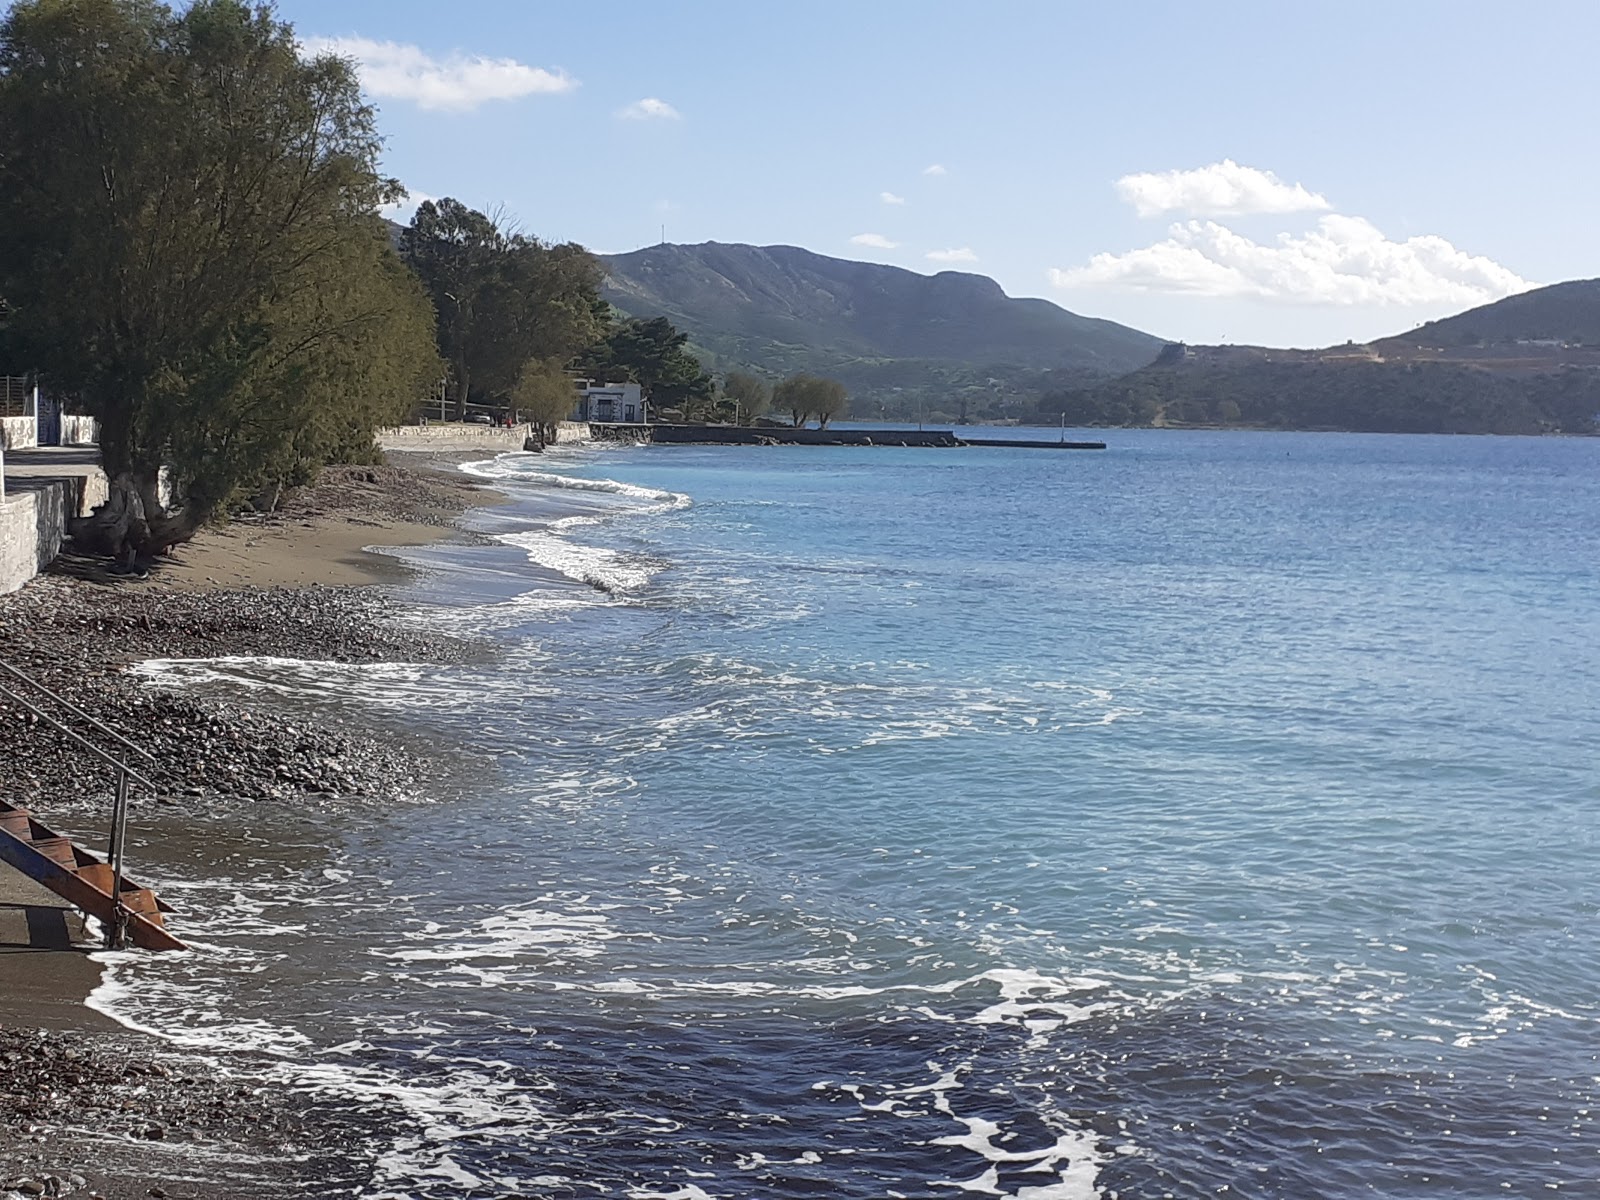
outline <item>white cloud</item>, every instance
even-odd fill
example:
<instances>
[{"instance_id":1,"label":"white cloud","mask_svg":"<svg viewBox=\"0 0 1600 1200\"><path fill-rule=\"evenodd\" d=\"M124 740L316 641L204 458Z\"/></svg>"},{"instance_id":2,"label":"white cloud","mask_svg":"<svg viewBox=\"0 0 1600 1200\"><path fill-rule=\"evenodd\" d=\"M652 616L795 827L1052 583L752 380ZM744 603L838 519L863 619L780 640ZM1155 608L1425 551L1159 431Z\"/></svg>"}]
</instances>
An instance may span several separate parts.
<instances>
[{"instance_id":1,"label":"white cloud","mask_svg":"<svg viewBox=\"0 0 1600 1200\"><path fill-rule=\"evenodd\" d=\"M905 197L896 194L888 191L880 192L880 199L884 204L898 206L907 204Z\"/></svg>"},{"instance_id":2,"label":"white cloud","mask_svg":"<svg viewBox=\"0 0 1600 1200\"><path fill-rule=\"evenodd\" d=\"M922 174L926 176L943 176L947 174L947 170L942 164L934 163L923 169Z\"/></svg>"},{"instance_id":3,"label":"white cloud","mask_svg":"<svg viewBox=\"0 0 1600 1200\"><path fill-rule=\"evenodd\" d=\"M861 233L851 237L850 242L856 245L880 249L888 250L897 248L900 244L879 233Z\"/></svg>"},{"instance_id":4,"label":"white cloud","mask_svg":"<svg viewBox=\"0 0 1600 1200\"><path fill-rule=\"evenodd\" d=\"M622 118L633 120L681 120L681 114L672 106L659 98L649 97L637 101L620 110L617 115Z\"/></svg>"},{"instance_id":5,"label":"white cloud","mask_svg":"<svg viewBox=\"0 0 1600 1200\"><path fill-rule=\"evenodd\" d=\"M1248 214L1284 213L1331 209L1326 197L1309 191L1299 184L1288 185L1271 172L1240 165L1229 158L1197 169L1127 175L1115 182L1120 198L1134 206L1140 217L1151 217L1176 210L1198 216L1232 216Z\"/></svg>"},{"instance_id":6,"label":"white cloud","mask_svg":"<svg viewBox=\"0 0 1600 1200\"><path fill-rule=\"evenodd\" d=\"M963 247L931 251L924 256L929 260L942 263L975 263L979 261L977 256L970 248Z\"/></svg>"},{"instance_id":7,"label":"white cloud","mask_svg":"<svg viewBox=\"0 0 1600 1200\"><path fill-rule=\"evenodd\" d=\"M1284 233L1268 244L1257 242L1217 223L1197 220L1172 225L1167 240L1123 254L1098 253L1085 266L1049 272L1052 283L1061 288L1110 287L1137 291L1179 293L1221 297L1247 297L1295 303L1346 306L1477 305L1537 286L1489 258L1470 255L1439 236L1417 236L1400 243L1389 239L1371 223L1357 216L1327 215L1302 237Z\"/></svg>"},{"instance_id":8,"label":"white cloud","mask_svg":"<svg viewBox=\"0 0 1600 1200\"><path fill-rule=\"evenodd\" d=\"M413 101L424 110L469 111L488 101L517 99L528 95L561 93L574 89L578 83L563 73L530 66L508 58L492 58L455 51L445 58L435 58L417 46L357 37L305 37L300 44L306 53L314 55L328 53L355 59L364 89L373 96Z\"/></svg>"},{"instance_id":9,"label":"white cloud","mask_svg":"<svg viewBox=\"0 0 1600 1200\"><path fill-rule=\"evenodd\" d=\"M402 223L409 223L417 208L423 203L429 201L439 201L440 197L415 189L408 189L405 198L392 204L381 206L380 213L389 219Z\"/></svg>"}]
</instances>

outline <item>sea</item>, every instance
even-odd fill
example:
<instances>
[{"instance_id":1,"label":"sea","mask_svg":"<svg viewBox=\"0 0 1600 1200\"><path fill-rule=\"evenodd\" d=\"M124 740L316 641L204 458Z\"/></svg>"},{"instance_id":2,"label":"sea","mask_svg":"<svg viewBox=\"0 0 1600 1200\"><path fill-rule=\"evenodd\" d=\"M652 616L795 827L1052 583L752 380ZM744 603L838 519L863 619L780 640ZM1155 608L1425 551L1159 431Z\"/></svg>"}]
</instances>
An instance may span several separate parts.
<instances>
[{"instance_id":1,"label":"sea","mask_svg":"<svg viewBox=\"0 0 1600 1200\"><path fill-rule=\"evenodd\" d=\"M151 686L363 720L458 764L447 780L384 804L327 802L271 817L257 806L218 811L203 837L163 837L159 812L144 821L137 861L175 904L190 954L112 954L94 1006L219 1061L248 1050L287 1088L386 1107L360 1178L328 1189L367 1197L886 1198L1405 1197L1600 1196L1600 440L1112 430L1105 451L587 445L491 456L462 468L510 497L469 517L478 539L400 552L419 571L396 592L417 628L484 639L491 651L464 665L161 659L137 668Z\"/></svg>"}]
</instances>

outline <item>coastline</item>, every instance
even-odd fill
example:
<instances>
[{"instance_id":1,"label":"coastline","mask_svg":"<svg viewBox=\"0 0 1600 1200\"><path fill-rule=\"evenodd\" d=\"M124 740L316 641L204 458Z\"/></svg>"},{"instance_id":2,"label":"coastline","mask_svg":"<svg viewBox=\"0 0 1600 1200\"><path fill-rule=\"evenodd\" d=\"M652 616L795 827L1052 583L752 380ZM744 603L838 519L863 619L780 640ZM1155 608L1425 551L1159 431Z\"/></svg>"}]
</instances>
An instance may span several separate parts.
<instances>
[{"instance_id":1,"label":"coastline","mask_svg":"<svg viewBox=\"0 0 1600 1200\"><path fill-rule=\"evenodd\" d=\"M335 467L288 499L282 511L203 531L143 579L109 577L101 562L67 554L45 574L0 600L0 657L152 750L160 761L162 816L196 828L219 805L371 804L447 773L457 765L367 723L294 723L258 706L218 702L150 690L125 669L146 658L262 655L358 662L467 660L483 651L469 641L403 628L384 586L408 579L414 569L370 547L419 546L468 538L457 521L464 511L501 502L491 485L449 468L496 453L483 451L394 451L384 465ZM244 1088L152 1035L129 1031L87 1002L104 974L82 918L52 894L0 863L0 1063L0 1193L31 1181L58 1195L93 1187L103 1195L250 1195L305 1194L301 1185L327 1178L329 1146L355 1146L359 1114L319 1111L279 1088ZM0 721L13 731L0 767L0 794L96 845L111 791L109 772L1 698ZM240 1155L262 1176L257 1187L242 1185L236 1172L202 1185L172 1151L185 1142L205 1149L208 1160ZM112 1103L111 1140L92 1115L121 1080L138 1094Z\"/></svg>"}]
</instances>

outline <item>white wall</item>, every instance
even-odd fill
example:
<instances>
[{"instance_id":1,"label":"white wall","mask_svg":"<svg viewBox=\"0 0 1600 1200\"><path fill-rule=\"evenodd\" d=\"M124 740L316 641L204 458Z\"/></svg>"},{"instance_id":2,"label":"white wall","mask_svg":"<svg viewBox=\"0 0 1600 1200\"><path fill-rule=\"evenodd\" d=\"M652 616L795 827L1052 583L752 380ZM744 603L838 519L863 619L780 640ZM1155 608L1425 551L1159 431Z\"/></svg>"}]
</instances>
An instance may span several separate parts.
<instances>
[{"instance_id":1,"label":"white wall","mask_svg":"<svg viewBox=\"0 0 1600 1200\"><path fill-rule=\"evenodd\" d=\"M86 514L107 499L107 479L98 469L89 474L49 481L41 485L30 480L26 491L18 488L19 479L12 478L4 500L0 500L0 594L19 589L53 561L66 537L71 518Z\"/></svg>"},{"instance_id":2,"label":"white wall","mask_svg":"<svg viewBox=\"0 0 1600 1200\"><path fill-rule=\"evenodd\" d=\"M37 426L36 417L28 417L0 417L0 448L9 449L22 449L37 446Z\"/></svg>"}]
</instances>

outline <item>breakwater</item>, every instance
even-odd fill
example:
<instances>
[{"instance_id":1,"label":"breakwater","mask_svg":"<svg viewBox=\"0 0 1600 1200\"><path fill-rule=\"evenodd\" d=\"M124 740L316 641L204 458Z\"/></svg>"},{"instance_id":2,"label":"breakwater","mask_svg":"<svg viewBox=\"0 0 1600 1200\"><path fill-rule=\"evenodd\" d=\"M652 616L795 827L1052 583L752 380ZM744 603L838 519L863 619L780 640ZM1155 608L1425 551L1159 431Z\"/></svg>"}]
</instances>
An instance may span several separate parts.
<instances>
[{"instance_id":1,"label":"breakwater","mask_svg":"<svg viewBox=\"0 0 1600 1200\"><path fill-rule=\"evenodd\" d=\"M1061 449L1106 449L1105 443L1002 439L966 438L948 430L864 429L812 429L777 426L740 426L673 424L628 425L592 424L590 429L593 439L660 444L871 446L954 448L969 446L989 446Z\"/></svg>"}]
</instances>

